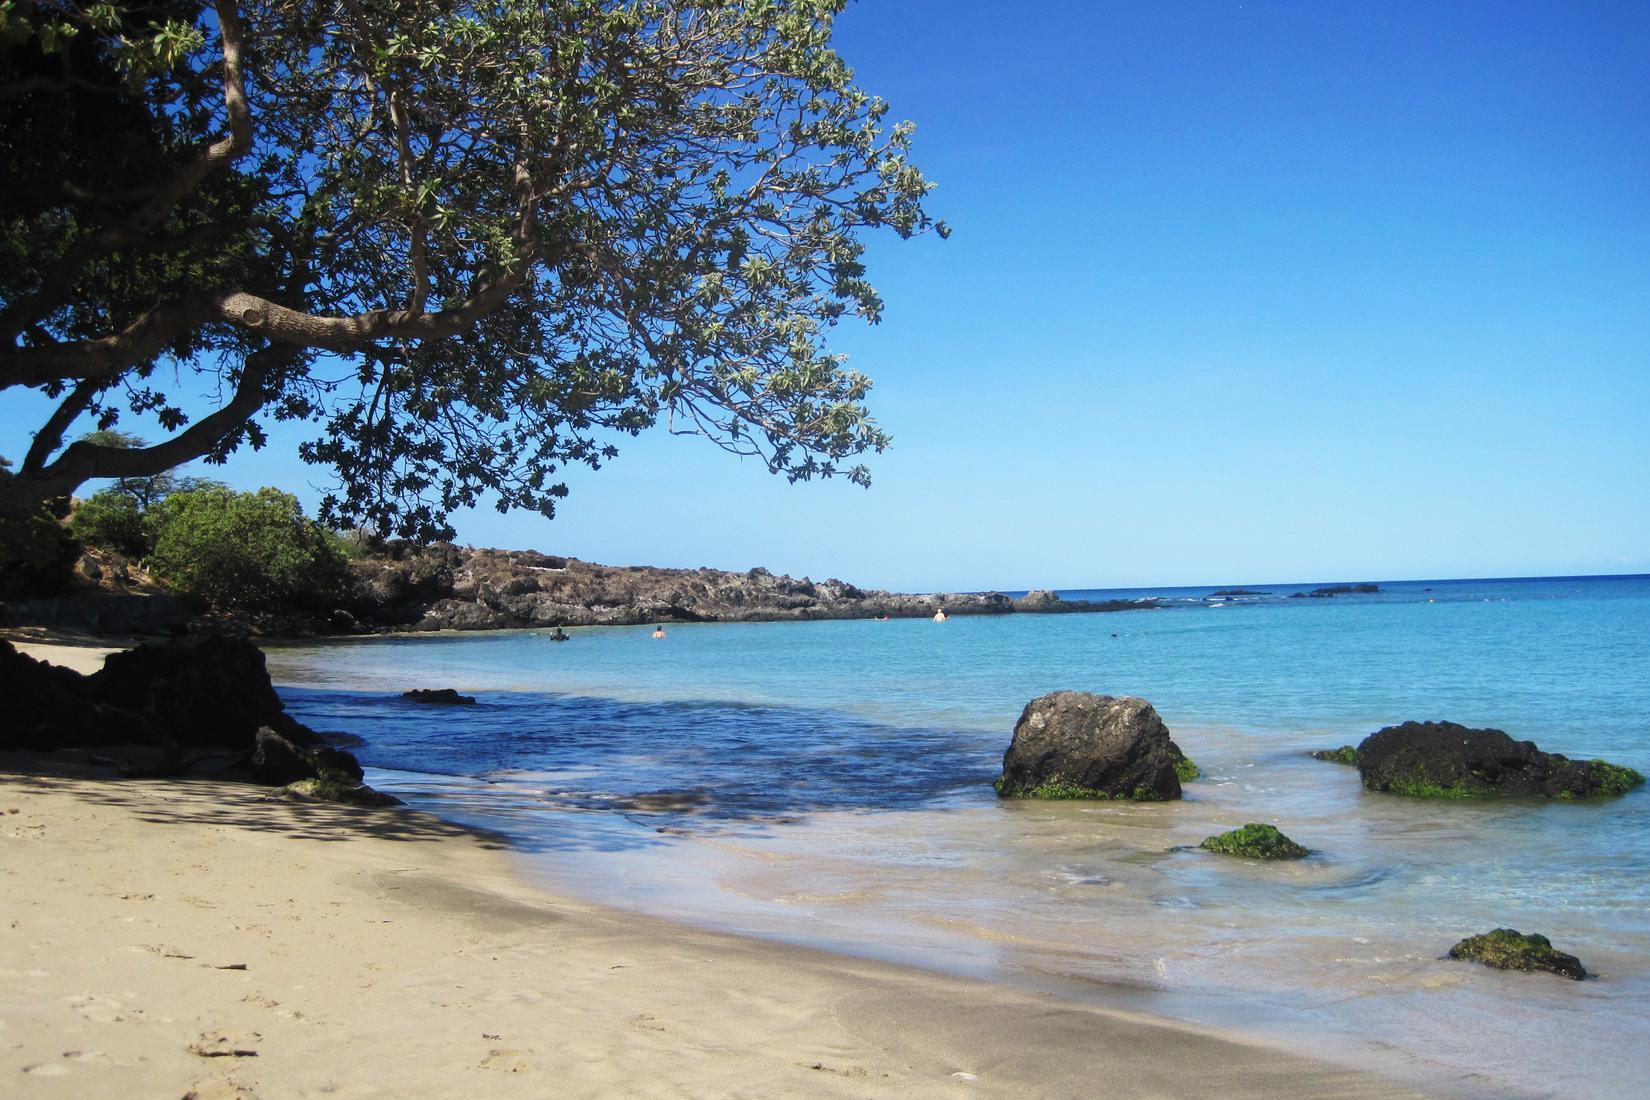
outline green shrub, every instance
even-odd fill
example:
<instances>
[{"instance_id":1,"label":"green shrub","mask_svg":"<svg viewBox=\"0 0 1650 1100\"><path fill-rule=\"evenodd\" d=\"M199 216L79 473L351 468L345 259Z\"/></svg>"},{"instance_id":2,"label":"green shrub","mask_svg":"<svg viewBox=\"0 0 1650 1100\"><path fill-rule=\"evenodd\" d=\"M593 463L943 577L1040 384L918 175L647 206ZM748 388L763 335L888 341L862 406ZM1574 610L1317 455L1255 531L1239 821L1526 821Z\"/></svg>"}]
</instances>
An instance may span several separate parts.
<instances>
[{"instance_id":1,"label":"green shrub","mask_svg":"<svg viewBox=\"0 0 1650 1100\"><path fill-rule=\"evenodd\" d=\"M80 555L80 544L47 509L43 508L27 519L0 519L0 599L30 599L58 595L70 587L74 567Z\"/></svg>"},{"instance_id":2,"label":"green shrub","mask_svg":"<svg viewBox=\"0 0 1650 1100\"><path fill-rule=\"evenodd\" d=\"M109 549L133 558L143 558L152 548L144 516L136 500L126 493L113 489L105 489L83 502L71 518L69 526L73 534L85 544Z\"/></svg>"},{"instance_id":3,"label":"green shrub","mask_svg":"<svg viewBox=\"0 0 1650 1100\"><path fill-rule=\"evenodd\" d=\"M295 496L268 487L251 494L211 488L173 494L150 513L154 544L149 566L176 591L220 610L283 611L330 610L349 597L352 576L336 535L305 517Z\"/></svg>"}]
</instances>

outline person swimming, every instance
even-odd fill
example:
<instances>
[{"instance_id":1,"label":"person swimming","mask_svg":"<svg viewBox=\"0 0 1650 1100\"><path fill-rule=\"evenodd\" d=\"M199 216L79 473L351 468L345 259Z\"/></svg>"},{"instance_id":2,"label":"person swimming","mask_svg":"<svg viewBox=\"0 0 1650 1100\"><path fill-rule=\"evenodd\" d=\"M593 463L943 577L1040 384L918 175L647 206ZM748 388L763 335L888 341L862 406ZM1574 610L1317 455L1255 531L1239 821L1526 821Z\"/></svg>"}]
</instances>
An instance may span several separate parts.
<instances>
[{"instance_id":1,"label":"person swimming","mask_svg":"<svg viewBox=\"0 0 1650 1100\"><path fill-rule=\"evenodd\" d=\"M949 618L943 606L937 609L933 617L933 621L938 622L946 621Z\"/></svg>"},{"instance_id":2,"label":"person swimming","mask_svg":"<svg viewBox=\"0 0 1650 1100\"><path fill-rule=\"evenodd\" d=\"M557 642L562 642L570 640L570 635L566 634L559 624L550 635L548 635L549 640Z\"/></svg>"},{"instance_id":3,"label":"person swimming","mask_svg":"<svg viewBox=\"0 0 1650 1100\"><path fill-rule=\"evenodd\" d=\"M656 625L651 637L655 639L662 639L666 637L666 633L662 625Z\"/></svg>"}]
</instances>

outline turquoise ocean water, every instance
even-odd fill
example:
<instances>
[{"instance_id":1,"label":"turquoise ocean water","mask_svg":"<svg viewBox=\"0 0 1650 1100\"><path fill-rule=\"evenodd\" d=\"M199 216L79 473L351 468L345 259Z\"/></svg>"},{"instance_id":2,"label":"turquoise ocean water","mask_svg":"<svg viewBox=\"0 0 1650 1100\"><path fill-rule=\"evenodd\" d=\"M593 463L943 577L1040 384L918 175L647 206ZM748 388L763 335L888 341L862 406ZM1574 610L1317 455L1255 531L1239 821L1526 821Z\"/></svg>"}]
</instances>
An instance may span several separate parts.
<instances>
[{"instance_id":1,"label":"turquoise ocean water","mask_svg":"<svg viewBox=\"0 0 1650 1100\"><path fill-rule=\"evenodd\" d=\"M1420 802L1362 792L1355 770L1308 759L1306 750L1356 742L1379 727L1414 717L1496 727L1568 756L1607 758L1650 774L1650 576L1387 583L1378 594L1291 600L1304 586L1249 586L1264 594L1221 600L1208 589L1065 591L1067 598L1162 598L1162 609L1101 614L767 624L671 625L663 642L642 628L586 628L561 645L536 632L405 637L272 648L269 666L292 713L315 728L357 735L373 782L432 812L513 836L524 873L595 900L702 925L940 968L1223 1027L1469 1095L1640 1096L1650 1053L1650 789L1592 804ZM1148 698L1205 773L1177 804L1000 802L989 789L1022 706L1038 693L1066 688ZM1598 976L1581 984L1439 960L1455 939L1499 925L1545 933ZM1270 821L1317 853L1299 864L1258 866L1193 850L1203 836L1250 821ZM480 697L477 708L427 709L396 698L408 687L454 687Z\"/></svg>"}]
</instances>

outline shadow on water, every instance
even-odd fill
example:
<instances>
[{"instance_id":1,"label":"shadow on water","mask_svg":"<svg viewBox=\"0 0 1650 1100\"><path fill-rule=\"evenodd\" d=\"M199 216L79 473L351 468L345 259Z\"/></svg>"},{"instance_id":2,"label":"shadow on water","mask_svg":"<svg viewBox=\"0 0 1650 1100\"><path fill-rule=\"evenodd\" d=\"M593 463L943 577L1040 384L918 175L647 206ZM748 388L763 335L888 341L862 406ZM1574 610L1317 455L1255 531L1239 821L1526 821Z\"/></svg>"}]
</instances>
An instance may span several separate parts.
<instances>
[{"instance_id":1,"label":"shadow on water","mask_svg":"<svg viewBox=\"0 0 1650 1100\"><path fill-rule=\"evenodd\" d=\"M631 836L623 839L576 824L577 839L540 826L519 839L521 847L631 846L684 827L699 829L716 824L783 825L811 812L909 809L980 791L1000 772L1001 740L943 728L892 726L849 715L806 708L714 702L632 702L548 693L480 693L474 707L430 708L374 693L285 688L281 694L291 715L318 730L343 732L363 739L354 751L364 765L397 773L390 789L438 812L464 818L480 813L492 822L546 809L626 818Z\"/></svg>"}]
</instances>

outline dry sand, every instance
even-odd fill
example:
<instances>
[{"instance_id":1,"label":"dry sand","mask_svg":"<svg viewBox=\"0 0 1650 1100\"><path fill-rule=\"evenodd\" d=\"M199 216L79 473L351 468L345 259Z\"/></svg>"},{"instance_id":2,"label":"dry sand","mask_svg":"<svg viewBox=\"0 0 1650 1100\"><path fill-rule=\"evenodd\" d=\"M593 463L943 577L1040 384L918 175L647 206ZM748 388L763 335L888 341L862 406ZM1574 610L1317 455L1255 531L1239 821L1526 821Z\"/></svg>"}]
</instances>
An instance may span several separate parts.
<instances>
[{"instance_id":1,"label":"dry sand","mask_svg":"<svg viewBox=\"0 0 1650 1100\"><path fill-rule=\"evenodd\" d=\"M120 780L91 776L51 759L0 754L0 1095L20 1097L610 1097L1143 1096L1160 1097L1384 1097L1416 1094L1385 1081L1191 1027L943 975L686 928L546 894L516 879L501 842L420 813L281 801L265 788L216 782Z\"/></svg>"}]
</instances>

